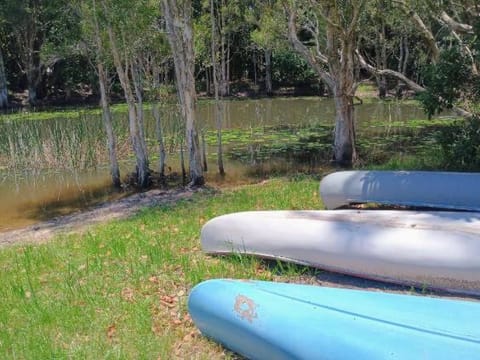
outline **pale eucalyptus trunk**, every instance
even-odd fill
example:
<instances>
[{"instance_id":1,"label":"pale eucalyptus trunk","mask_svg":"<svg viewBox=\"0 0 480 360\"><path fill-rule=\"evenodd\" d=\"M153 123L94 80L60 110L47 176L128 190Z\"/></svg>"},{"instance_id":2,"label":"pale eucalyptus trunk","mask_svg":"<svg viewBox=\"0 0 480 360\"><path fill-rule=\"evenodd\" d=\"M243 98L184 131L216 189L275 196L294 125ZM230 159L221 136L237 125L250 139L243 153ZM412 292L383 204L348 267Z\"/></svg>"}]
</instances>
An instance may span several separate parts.
<instances>
[{"instance_id":1,"label":"pale eucalyptus trunk","mask_svg":"<svg viewBox=\"0 0 480 360\"><path fill-rule=\"evenodd\" d=\"M129 128L132 145L135 154L136 162L136 176L137 186L144 188L148 187L150 183L150 174L145 146L143 146L144 141L141 137L144 131L141 128L142 122L139 122L138 117L137 108L134 95L131 86L129 77L123 66L119 51L116 45L116 41L111 26L107 27L110 43L110 48L112 53L115 66L124 94L128 109ZM128 61L125 67L128 70Z\"/></svg>"},{"instance_id":2,"label":"pale eucalyptus trunk","mask_svg":"<svg viewBox=\"0 0 480 360\"><path fill-rule=\"evenodd\" d=\"M378 69L383 69L387 68L386 38L385 22L382 18L379 30L377 33L376 50L376 59ZM387 80L385 75L377 75L376 77L378 89L378 94L381 99L385 98L387 94ZM383 1L380 4L380 9L384 9Z\"/></svg>"},{"instance_id":3,"label":"pale eucalyptus trunk","mask_svg":"<svg viewBox=\"0 0 480 360\"><path fill-rule=\"evenodd\" d=\"M98 75L100 92L101 97L102 117L107 136L107 144L109 153L110 165L110 171L113 185L119 189L121 186L121 182L119 166L116 151L116 138L113 129L113 124L110 108L110 101L108 91L108 73L105 67L102 59L104 50L103 43L100 34L98 20L96 16L96 1L92 0L92 4L94 9L93 16L95 34L96 54L97 71Z\"/></svg>"},{"instance_id":4,"label":"pale eucalyptus trunk","mask_svg":"<svg viewBox=\"0 0 480 360\"><path fill-rule=\"evenodd\" d=\"M148 154L146 142L145 131L144 119L143 102L143 85L138 67L138 66L134 60L131 65L131 70L133 83L136 96L137 121L138 127L139 137L139 141L142 151L145 155L147 159L147 165L148 163Z\"/></svg>"},{"instance_id":5,"label":"pale eucalyptus trunk","mask_svg":"<svg viewBox=\"0 0 480 360\"><path fill-rule=\"evenodd\" d=\"M219 174L224 177L225 173L223 159L222 132L222 121L224 114L223 108L223 104L220 103L219 94L218 75L217 50L216 36L215 21L213 0L210 1L211 21L211 29L212 35L211 48L211 52L213 68L213 77L215 97L215 116L217 132L217 150L218 154L217 159Z\"/></svg>"},{"instance_id":6,"label":"pale eucalyptus trunk","mask_svg":"<svg viewBox=\"0 0 480 360\"><path fill-rule=\"evenodd\" d=\"M102 63L99 61L97 64L97 69L99 80L100 93L101 97L102 116L107 136L107 141L110 163L110 173L112 178L112 182L115 187L120 188L121 186L121 182L119 166L116 151L116 141L113 129L112 118L110 109L108 93L107 94L108 82L108 78L107 73Z\"/></svg>"},{"instance_id":7,"label":"pale eucalyptus trunk","mask_svg":"<svg viewBox=\"0 0 480 360\"><path fill-rule=\"evenodd\" d=\"M37 28L36 20L32 21L31 28L24 36L23 43L24 48L23 51L25 54L23 59L27 81L28 97L29 105L34 106L38 103L38 96L37 89L42 79L40 52L43 42L43 34Z\"/></svg>"},{"instance_id":8,"label":"pale eucalyptus trunk","mask_svg":"<svg viewBox=\"0 0 480 360\"><path fill-rule=\"evenodd\" d=\"M175 66L176 84L185 124L187 148L189 159L190 186L203 185L205 181L201 164L201 153L199 145L195 114L196 96L194 70L194 60L195 62L193 43L192 18L192 5L190 0L177 1L173 0L162 0L162 9L166 24L168 41L171 47Z\"/></svg>"},{"instance_id":9,"label":"pale eucalyptus trunk","mask_svg":"<svg viewBox=\"0 0 480 360\"><path fill-rule=\"evenodd\" d=\"M346 37L340 46L341 52L340 60L333 61L329 64L330 72L336 80L333 86L333 92L334 96L336 113L335 118L334 158L336 163L343 166L350 166L357 160L357 156L355 148L355 137L354 114L353 104L355 80L354 65L354 61L355 39Z\"/></svg>"},{"instance_id":10,"label":"pale eucalyptus trunk","mask_svg":"<svg viewBox=\"0 0 480 360\"><path fill-rule=\"evenodd\" d=\"M345 13L341 13L335 2L317 2L317 6L321 6L321 16L328 19L324 35L316 34L318 38L325 35L325 45L323 49L317 48L314 53L302 43L297 36L296 11L293 7L287 7L288 15L288 31L289 39L294 49L302 55L316 73L328 86L334 97L336 113L335 117L334 154L334 161L341 166L351 166L357 159L355 147L355 133L353 103L356 88L355 67L355 59L356 39L361 11L365 3L365 0L351 1L351 21L341 27L339 26Z\"/></svg>"},{"instance_id":11,"label":"pale eucalyptus trunk","mask_svg":"<svg viewBox=\"0 0 480 360\"><path fill-rule=\"evenodd\" d=\"M342 95L342 91L340 89L339 95L335 95L335 107L336 111L335 118L334 152L334 159L337 164L344 166L350 166L356 159L355 142L354 113L352 98L349 96Z\"/></svg>"},{"instance_id":12,"label":"pale eucalyptus trunk","mask_svg":"<svg viewBox=\"0 0 480 360\"><path fill-rule=\"evenodd\" d=\"M155 125L158 148L159 158L158 169L161 179L165 178L166 154L165 144L164 140L163 131L162 120L159 101L157 97L155 97L152 107L152 113L155 120ZM153 86L156 91L160 85L160 68L157 64L153 64Z\"/></svg>"},{"instance_id":13,"label":"pale eucalyptus trunk","mask_svg":"<svg viewBox=\"0 0 480 360\"><path fill-rule=\"evenodd\" d=\"M153 116L155 120L156 132L157 140L158 144L159 160L159 173L161 178L165 178L165 171L166 153L165 146L163 138L162 121L161 122L160 106L157 101L153 105L152 110Z\"/></svg>"},{"instance_id":14,"label":"pale eucalyptus trunk","mask_svg":"<svg viewBox=\"0 0 480 360\"><path fill-rule=\"evenodd\" d=\"M0 109L8 107L8 92L6 75L3 57L3 53L0 47Z\"/></svg>"},{"instance_id":15,"label":"pale eucalyptus trunk","mask_svg":"<svg viewBox=\"0 0 480 360\"><path fill-rule=\"evenodd\" d=\"M272 85L272 69L271 64L272 54L272 50L270 49L265 49L265 88L267 95L271 95L272 93L273 86Z\"/></svg>"}]
</instances>

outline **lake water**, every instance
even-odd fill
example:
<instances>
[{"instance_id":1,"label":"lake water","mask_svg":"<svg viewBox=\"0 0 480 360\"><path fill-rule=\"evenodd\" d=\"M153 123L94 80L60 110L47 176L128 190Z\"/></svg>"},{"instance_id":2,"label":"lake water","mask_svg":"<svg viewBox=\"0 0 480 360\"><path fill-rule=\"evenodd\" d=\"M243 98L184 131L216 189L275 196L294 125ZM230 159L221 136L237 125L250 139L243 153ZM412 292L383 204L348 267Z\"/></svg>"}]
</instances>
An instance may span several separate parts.
<instances>
[{"instance_id":1,"label":"lake water","mask_svg":"<svg viewBox=\"0 0 480 360\"><path fill-rule=\"evenodd\" d=\"M100 115L79 111L78 117L32 120L0 121L0 232L27 225L63 214L74 212L96 203L123 195L110 188L104 130ZM212 102L200 102L198 109L200 128L208 145L206 149L209 167L207 182L250 182L252 175L305 171L319 171L328 165L330 142L334 121L334 107L332 99L307 98L284 98L249 100L234 100L225 102L224 133L226 179L220 179L216 174L216 157L214 108ZM422 110L413 103L375 101L356 106L356 122L360 139L383 139L387 136L402 134L403 124L426 118ZM183 132L178 116L171 105L162 109L162 126L168 151L167 164L171 172L179 172L179 146ZM128 136L126 113L117 110L114 114L115 128L118 138L118 149L124 175L134 167ZM147 108L146 113L146 131L149 147L151 169L157 170L155 123ZM316 151L323 145L325 152ZM376 146L366 142L362 146Z\"/></svg>"}]
</instances>

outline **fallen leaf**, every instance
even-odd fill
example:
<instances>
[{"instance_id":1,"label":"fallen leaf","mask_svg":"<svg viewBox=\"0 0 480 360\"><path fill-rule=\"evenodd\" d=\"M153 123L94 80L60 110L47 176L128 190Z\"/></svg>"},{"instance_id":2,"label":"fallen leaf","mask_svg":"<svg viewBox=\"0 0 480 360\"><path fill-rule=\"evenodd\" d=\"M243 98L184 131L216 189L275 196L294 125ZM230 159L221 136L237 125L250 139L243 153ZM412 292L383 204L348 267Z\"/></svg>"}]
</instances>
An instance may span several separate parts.
<instances>
[{"instance_id":1,"label":"fallen leaf","mask_svg":"<svg viewBox=\"0 0 480 360\"><path fill-rule=\"evenodd\" d=\"M149 279L150 282L156 284L160 283L159 282L159 281L158 277L154 276L150 276Z\"/></svg>"},{"instance_id":2,"label":"fallen leaf","mask_svg":"<svg viewBox=\"0 0 480 360\"><path fill-rule=\"evenodd\" d=\"M125 301L132 302L134 301L134 291L130 288L124 288L123 290L122 288L121 295L122 297Z\"/></svg>"},{"instance_id":3,"label":"fallen leaf","mask_svg":"<svg viewBox=\"0 0 480 360\"><path fill-rule=\"evenodd\" d=\"M111 324L107 329L107 336L109 340L112 340L116 333L116 326L115 324Z\"/></svg>"}]
</instances>

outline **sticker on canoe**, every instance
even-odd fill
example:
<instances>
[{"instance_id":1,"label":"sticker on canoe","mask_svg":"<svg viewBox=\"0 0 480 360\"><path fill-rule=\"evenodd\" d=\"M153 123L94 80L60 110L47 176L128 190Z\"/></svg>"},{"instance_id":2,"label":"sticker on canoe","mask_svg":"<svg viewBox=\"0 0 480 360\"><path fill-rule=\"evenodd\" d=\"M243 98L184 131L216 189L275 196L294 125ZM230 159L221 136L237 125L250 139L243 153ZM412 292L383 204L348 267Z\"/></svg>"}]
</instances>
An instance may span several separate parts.
<instances>
[{"instance_id":1,"label":"sticker on canoe","mask_svg":"<svg viewBox=\"0 0 480 360\"><path fill-rule=\"evenodd\" d=\"M234 311L239 315L242 320L246 320L251 324L256 317L257 319L256 306L255 302L251 299L243 295L238 295L235 300Z\"/></svg>"}]
</instances>

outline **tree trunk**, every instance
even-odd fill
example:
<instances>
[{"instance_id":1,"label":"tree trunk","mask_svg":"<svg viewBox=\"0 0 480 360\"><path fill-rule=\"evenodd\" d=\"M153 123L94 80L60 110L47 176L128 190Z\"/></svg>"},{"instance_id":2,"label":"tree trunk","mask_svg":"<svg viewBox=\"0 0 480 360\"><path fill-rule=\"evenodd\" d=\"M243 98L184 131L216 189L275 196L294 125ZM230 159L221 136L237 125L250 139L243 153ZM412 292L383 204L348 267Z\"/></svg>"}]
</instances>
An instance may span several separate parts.
<instances>
[{"instance_id":1,"label":"tree trunk","mask_svg":"<svg viewBox=\"0 0 480 360\"><path fill-rule=\"evenodd\" d=\"M31 106L36 106L38 99L38 91L37 93L38 85L40 84L42 75L41 71L41 67L40 50L43 43L42 36L37 34L30 34L35 37L32 41L32 47L27 50L31 52L28 56L26 67L27 82L28 92L28 101Z\"/></svg>"},{"instance_id":2,"label":"tree trunk","mask_svg":"<svg viewBox=\"0 0 480 360\"><path fill-rule=\"evenodd\" d=\"M148 152L146 143L145 130L144 120L143 103L143 85L138 67L138 65L135 60L132 63L131 68L132 78L134 86L137 102L136 101L137 117L137 124L139 132L139 142L143 153L147 159L147 165L148 163Z\"/></svg>"},{"instance_id":3,"label":"tree trunk","mask_svg":"<svg viewBox=\"0 0 480 360\"><path fill-rule=\"evenodd\" d=\"M8 107L8 96L7 83L5 69L2 51L0 47L0 109Z\"/></svg>"},{"instance_id":4,"label":"tree trunk","mask_svg":"<svg viewBox=\"0 0 480 360\"><path fill-rule=\"evenodd\" d=\"M107 88L109 90L108 81L108 73L102 61L104 50L102 39L100 35L100 31L98 21L96 14L96 1L92 1L94 12L93 11L94 32L96 48L96 56L97 72L99 83L100 94L101 98L102 116L107 136L107 141L110 163L110 171L113 185L119 189L121 186L121 182L119 166L116 151L116 138L113 130L112 119L110 108L110 101Z\"/></svg>"},{"instance_id":5,"label":"tree trunk","mask_svg":"<svg viewBox=\"0 0 480 360\"><path fill-rule=\"evenodd\" d=\"M152 113L155 120L156 137L157 137L159 157L158 169L161 182L165 177L166 155L165 143L163 138L162 117L161 119L160 106L158 96L155 96L152 107ZM154 90L158 90L160 86L160 74L161 70L158 64L154 63L152 66L153 78L153 86Z\"/></svg>"},{"instance_id":6,"label":"tree trunk","mask_svg":"<svg viewBox=\"0 0 480 360\"><path fill-rule=\"evenodd\" d=\"M272 78L271 73L272 71L271 66L272 50L270 49L265 49L265 87L267 95L271 95L272 93Z\"/></svg>"},{"instance_id":7,"label":"tree trunk","mask_svg":"<svg viewBox=\"0 0 480 360\"><path fill-rule=\"evenodd\" d=\"M201 164L201 155L196 127L195 110L196 96L194 70L194 56L192 22L192 5L190 0L177 1L173 0L162 0L162 9L166 24L168 40L172 50L174 60L177 89L185 124L187 147L189 158L190 186L203 185L205 181Z\"/></svg>"},{"instance_id":8,"label":"tree trunk","mask_svg":"<svg viewBox=\"0 0 480 360\"><path fill-rule=\"evenodd\" d=\"M163 139L163 135L161 118L159 106L161 106L155 101L152 108L153 116L155 120L156 128L156 133L158 145L159 157L159 170L160 178L165 178L165 166L166 156L165 145Z\"/></svg>"},{"instance_id":9,"label":"tree trunk","mask_svg":"<svg viewBox=\"0 0 480 360\"><path fill-rule=\"evenodd\" d=\"M119 51L116 44L116 40L111 26L109 25L107 29L110 42L110 48L112 53L115 66L124 94L128 109L128 113L130 133L132 144L136 159L136 175L137 187L144 188L148 187L150 180L147 154L145 153L144 139L141 138L142 132L139 125L137 109L135 102L135 98L132 91L130 81L128 74L124 69L124 65L121 60ZM126 67L127 70L129 68L128 63Z\"/></svg>"},{"instance_id":10,"label":"tree trunk","mask_svg":"<svg viewBox=\"0 0 480 360\"><path fill-rule=\"evenodd\" d=\"M348 167L352 165L357 159L355 147L355 131L353 114L353 101L355 89L355 64L356 34L353 32L345 32L341 38L338 37L338 29L331 24L327 24L327 51L329 72L334 80L332 90L334 97L336 114L335 119L334 152L334 160L338 165Z\"/></svg>"},{"instance_id":11,"label":"tree trunk","mask_svg":"<svg viewBox=\"0 0 480 360\"><path fill-rule=\"evenodd\" d=\"M121 186L121 182L119 166L116 151L116 144L115 135L113 129L111 112L110 111L109 98L107 93L108 85L108 78L107 73L101 61L97 61L97 69L99 80L100 93L101 97L102 116L107 136L107 141L109 153L110 165L110 171L113 185L119 189Z\"/></svg>"},{"instance_id":12,"label":"tree trunk","mask_svg":"<svg viewBox=\"0 0 480 360\"><path fill-rule=\"evenodd\" d=\"M254 79L254 84L256 87L257 83L257 56L256 51L253 51L252 58L253 65Z\"/></svg>"},{"instance_id":13,"label":"tree trunk","mask_svg":"<svg viewBox=\"0 0 480 360\"><path fill-rule=\"evenodd\" d=\"M184 156L183 139L182 140L180 143L180 158L181 166L182 180L182 184L185 185L186 183L186 173Z\"/></svg>"},{"instance_id":14,"label":"tree trunk","mask_svg":"<svg viewBox=\"0 0 480 360\"><path fill-rule=\"evenodd\" d=\"M385 22L382 17L379 31L377 33L376 56L377 67L380 69L385 69L387 66L386 41ZM378 93L380 99L384 99L387 94L387 81L385 75L377 75L376 78L377 79ZM384 2L379 2L380 10L384 9Z\"/></svg>"},{"instance_id":15,"label":"tree trunk","mask_svg":"<svg viewBox=\"0 0 480 360\"><path fill-rule=\"evenodd\" d=\"M351 166L356 159L355 142L355 132L353 114L353 107L352 98L346 95L342 95L340 90L340 95L335 95L335 107L336 111L335 120L334 156L335 162L342 166Z\"/></svg>"},{"instance_id":16,"label":"tree trunk","mask_svg":"<svg viewBox=\"0 0 480 360\"><path fill-rule=\"evenodd\" d=\"M202 159L204 173L208 171L208 169L207 153L206 148L207 146L205 138L205 133L206 132L202 131L201 140L202 138Z\"/></svg>"},{"instance_id":17,"label":"tree trunk","mask_svg":"<svg viewBox=\"0 0 480 360\"><path fill-rule=\"evenodd\" d=\"M210 0L211 22L212 39L211 44L211 52L213 68L213 77L215 97L215 116L217 131L217 150L218 154L217 159L219 172L221 176L225 176L225 172L223 162L222 132L223 107L220 102L219 97L219 91L217 65L217 50L215 22L214 9L214 4L213 0Z\"/></svg>"}]
</instances>

